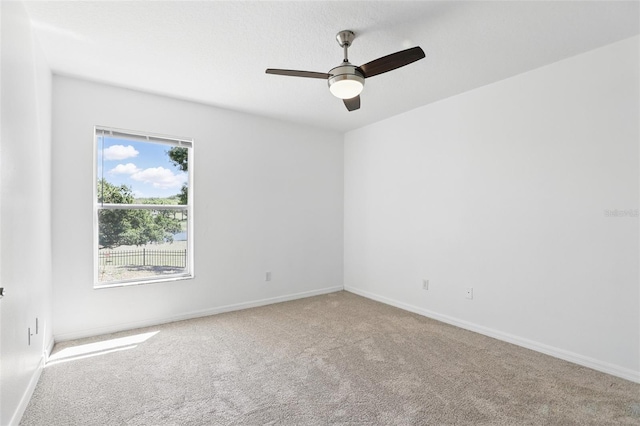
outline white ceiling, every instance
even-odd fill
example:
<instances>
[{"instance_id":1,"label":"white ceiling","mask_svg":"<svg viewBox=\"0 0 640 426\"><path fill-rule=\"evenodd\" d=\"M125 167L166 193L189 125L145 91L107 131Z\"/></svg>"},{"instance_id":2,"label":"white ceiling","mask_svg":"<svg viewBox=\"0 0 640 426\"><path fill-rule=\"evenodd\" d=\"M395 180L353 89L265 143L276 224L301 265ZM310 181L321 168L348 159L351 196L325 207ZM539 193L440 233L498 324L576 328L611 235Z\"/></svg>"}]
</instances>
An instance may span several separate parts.
<instances>
[{"instance_id":1,"label":"white ceiling","mask_svg":"<svg viewBox=\"0 0 640 426\"><path fill-rule=\"evenodd\" d=\"M465 91L478 87L638 34L639 30L639 2L597 1L536 1L532 2L464 1L378 1L374 2L318 1L295 2L201 1L99 1L45 2L29 1L26 6L49 64L54 72L231 109L344 132ZM350 62L360 65L382 56L417 45L423 48L427 58L402 68L366 80L360 111L348 112L340 100L332 96L324 80L266 75L267 67L326 72L342 61L342 51L335 39L335 34L342 29L352 29L357 36L349 52Z\"/></svg>"}]
</instances>

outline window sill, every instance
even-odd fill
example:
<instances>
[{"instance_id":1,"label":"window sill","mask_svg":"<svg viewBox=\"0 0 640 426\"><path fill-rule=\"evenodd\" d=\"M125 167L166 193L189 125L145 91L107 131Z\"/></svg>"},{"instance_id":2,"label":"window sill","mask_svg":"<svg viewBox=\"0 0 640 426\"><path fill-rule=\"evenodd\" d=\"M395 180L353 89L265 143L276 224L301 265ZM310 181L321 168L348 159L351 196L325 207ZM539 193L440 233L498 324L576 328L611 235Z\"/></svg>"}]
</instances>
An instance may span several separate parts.
<instances>
[{"instance_id":1,"label":"window sill","mask_svg":"<svg viewBox=\"0 0 640 426\"><path fill-rule=\"evenodd\" d=\"M190 280L194 278L194 274L185 274L183 275L175 276L159 278L151 278L147 280L131 280L111 282L107 283L101 284L94 283L93 290L107 289L107 288L135 286L151 284L170 282L185 280Z\"/></svg>"}]
</instances>

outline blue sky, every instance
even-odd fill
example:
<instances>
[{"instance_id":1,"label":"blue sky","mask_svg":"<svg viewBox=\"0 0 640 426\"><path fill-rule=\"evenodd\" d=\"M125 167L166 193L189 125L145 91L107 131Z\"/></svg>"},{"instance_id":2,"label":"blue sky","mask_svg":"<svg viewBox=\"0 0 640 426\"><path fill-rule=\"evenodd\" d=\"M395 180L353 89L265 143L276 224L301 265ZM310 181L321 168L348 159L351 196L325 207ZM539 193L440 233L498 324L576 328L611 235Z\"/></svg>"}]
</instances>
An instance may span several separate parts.
<instances>
[{"instance_id":1,"label":"blue sky","mask_svg":"<svg viewBox=\"0 0 640 426\"><path fill-rule=\"evenodd\" d=\"M101 146L102 136L98 136L98 179L103 177L109 182L116 185L124 184L132 188L135 197L139 198L148 197L166 197L179 194L182 185L188 181L188 174L181 171L171 163L167 153L172 146L160 144L143 142L118 138L104 137L104 147Z\"/></svg>"}]
</instances>

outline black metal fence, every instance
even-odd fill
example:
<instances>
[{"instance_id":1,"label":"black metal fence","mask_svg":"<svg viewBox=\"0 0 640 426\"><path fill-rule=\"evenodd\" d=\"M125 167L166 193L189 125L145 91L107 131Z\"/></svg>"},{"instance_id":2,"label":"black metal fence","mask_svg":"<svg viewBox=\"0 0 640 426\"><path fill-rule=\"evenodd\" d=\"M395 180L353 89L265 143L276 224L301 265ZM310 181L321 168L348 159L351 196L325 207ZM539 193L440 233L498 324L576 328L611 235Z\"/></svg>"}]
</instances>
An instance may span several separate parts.
<instances>
[{"instance_id":1,"label":"black metal fence","mask_svg":"<svg viewBox=\"0 0 640 426\"><path fill-rule=\"evenodd\" d=\"M187 250L158 250L142 248L135 250L100 250L98 257L100 266L168 266L185 268L187 261Z\"/></svg>"}]
</instances>

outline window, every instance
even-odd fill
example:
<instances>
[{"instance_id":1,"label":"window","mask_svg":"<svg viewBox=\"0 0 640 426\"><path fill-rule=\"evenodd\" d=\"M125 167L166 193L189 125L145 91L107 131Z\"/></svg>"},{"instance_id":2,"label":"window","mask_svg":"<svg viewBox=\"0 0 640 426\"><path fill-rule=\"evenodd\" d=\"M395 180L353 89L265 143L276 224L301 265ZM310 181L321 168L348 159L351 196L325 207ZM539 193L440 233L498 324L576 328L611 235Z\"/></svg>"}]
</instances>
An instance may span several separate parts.
<instances>
[{"instance_id":1,"label":"window","mask_svg":"<svg viewBox=\"0 0 640 426\"><path fill-rule=\"evenodd\" d=\"M95 154L96 161L94 187L94 253L95 288L193 278L193 184L193 140L96 126L95 131Z\"/></svg>"}]
</instances>

